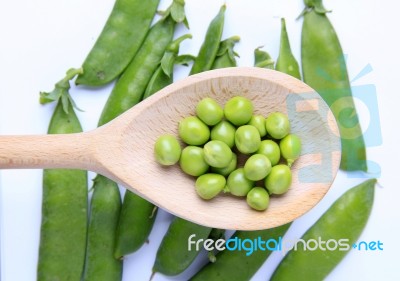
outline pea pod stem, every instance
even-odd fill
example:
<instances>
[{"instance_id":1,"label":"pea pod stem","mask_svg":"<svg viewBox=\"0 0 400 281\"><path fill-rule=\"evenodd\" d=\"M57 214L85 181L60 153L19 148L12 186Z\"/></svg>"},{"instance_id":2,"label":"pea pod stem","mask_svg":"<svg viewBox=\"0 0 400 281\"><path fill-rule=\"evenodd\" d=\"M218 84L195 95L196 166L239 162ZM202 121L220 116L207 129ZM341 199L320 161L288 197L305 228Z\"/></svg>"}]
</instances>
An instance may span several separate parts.
<instances>
[{"instance_id":1,"label":"pea pod stem","mask_svg":"<svg viewBox=\"0 0 400 281\"><path fill-rule=\"evenodd\" d=\"M186 34L182 36L171 42L163 56L161 60L160 65L163 71L167 76L171 78L172 76L173 68L177 58L179 50L179 45L180 47L181 42L187 39L191 39L193 35L189 34Z\"/></svg>"},{"instance_id":2,"label":"pea pod stem","mask_svg":"<svg viewBox=\"0 0 400 281\"><path fill-rule=\"evenodd\" d=\"M159 65L155 72L153 74L146 88L143 98L144 99L165 87L173 82L173 71L174 65L179 64L187 64L188 62L193 60L193 56L186 55L178 56L179 50L180 45L184 40L192 38L191 34L186 34L176 39L168 46L166 51L163 56Z\"/></svg>"},{"instance_id":3,"label":"pea pod stem","mask_svg":"<svg viewBox=\"0 0 400 281\"><path fill-rule=\"evenodd\" d=\"M289 280L294 280L301 275L304 280L323 280L337 265L349 251L360 235L364 228L368 220L373 204L376 179L370 179L352 188L346 192L334 202L331 206L305 234L300 238L304 241L309 241L313 239L316 241L325 241L332 240L347 243L347 248L338 248L334 250L324 250L319 247L312 251L308 251L301 247L297 247L296 250L291 250L285 257L276 269L270 281Z\"/></svg>"},{"instance_id":4,"label":"pea pod stem","mask_svg":"<svg viewBox=\"0 0 400 281\"><path fill-rule=\"evenodd\" d=\"M323 4L322 1L323 0L305 0L304 2L307 8L312 9L314 9L317 13L322 14L328 13L332 11L326 9Z\"/></svg>"},{"instance_id":5,"label":"pea pod stem","mask_svg":"<svg viewBox=\"0 0 400 281\"><path fill-rule=\"evenodd\" d=\"M229 65L230 67L237 66L236 60L236 57L240 57L239 56L234 50L234 45L240 41L240 37L238 36L233 36L221 41L220 46L218 50L217 55L212 65L212 69L217 69L226 67L226 65Z\"/></svg>"},{"instance_id":6,"label":"pea pod stem","mask_svg":"<svg viewBox=\"0 0 400 281\"><path fill-rule=\"evenodd\" d=\"M332 25L326 15L326 11L317 8L322 5L322 1L305 1L305 3L309 6L303 15L304 19L302 28L301 45L302 68L304 81L319 93L332 110L338 124L341 137L342 156L340 168L347 171L367 171L366 149L364 140L353 99L344 56L338 37Z\"/></svg>"},{"instance_id":7,"label":"pea pod stem","mask_svg":"<svg viewBox=\"0 0 400 281\"><path fill-rule=\"evenodd\" d=\"M43 171L43 186L42 217L37 274L37 280L41 281L50 280L79 280L82 274L84 266L86 243L88 202L87 189L87 171L59 169L49 169ZM71 104L68 104L68 111L65 110L61 100L60 99L55 109L48 130L48 134L65 134L82 132L81 126ZM67 84L70 77L66 77Z\"/></svg>"},{"instance_id":8,"label":"pea pod stem","mask_svg":"<svg viewBox=\"0 0 400 281\"><path fill-rule=\"evenodd\" d=\"M40 100L39 100L41 104L45 104L60 100L61 98L61 103L64 111L68 114L69 112L70 104L74 108L81 111L76 105L69 93L70 85L70 81L76 76L83 73L83 69L81 68L75 69L77 68L70 68L67 72L64 78L59 81L55 84L55 88L50 92L40 92Z\"/></svg>"}]
</instances>

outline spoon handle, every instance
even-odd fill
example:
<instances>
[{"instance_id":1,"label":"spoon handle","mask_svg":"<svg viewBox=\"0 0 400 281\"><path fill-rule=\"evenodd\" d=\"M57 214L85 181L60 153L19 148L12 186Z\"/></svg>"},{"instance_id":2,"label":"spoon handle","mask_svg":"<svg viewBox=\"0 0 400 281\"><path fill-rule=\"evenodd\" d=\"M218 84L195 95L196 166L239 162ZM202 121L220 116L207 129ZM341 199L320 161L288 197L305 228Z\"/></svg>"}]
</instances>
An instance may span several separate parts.
<instances>
[{"instance_id":1,"label":"spoon handle","mask_svg":"<svg viewBox=\"0 0 400 281\"><path fill-rule=\"evenodd\" d=\"M0 169L31 168L63 168L82 169L89 170L95 166L95 159L94 155L95 147L93 143L94 138L90 136L92 133L79 133L75 134L61 134L49 135L27 136L0 136Z\"/></svg>"}]
</instances>

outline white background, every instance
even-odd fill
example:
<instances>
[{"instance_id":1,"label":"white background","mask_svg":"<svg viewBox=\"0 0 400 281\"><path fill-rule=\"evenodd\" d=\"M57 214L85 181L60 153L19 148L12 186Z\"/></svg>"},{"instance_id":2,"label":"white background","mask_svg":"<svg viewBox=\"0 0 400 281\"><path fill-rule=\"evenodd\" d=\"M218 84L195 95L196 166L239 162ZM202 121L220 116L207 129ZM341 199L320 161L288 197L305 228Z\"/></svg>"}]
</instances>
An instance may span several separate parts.
<instances>
[{"instance_id":1,"label":"white background","mask_svg":"<svg viewBox=\"0 0 400 281\"><path fill-rule=\"evenodd\" d=\"M399 14L400 6L397 1L351 0L328 1L324 4L334 12L329 15L340 38L344 51L348 56L349 77L353 78L369 63L373 68L373 72L354 82L354 85L375 84L379 102L380 120L383 137L383 146L368 148L368 158L380 165L382 172L376 192L374 207L367 226L359 240L383 242L384 251L351 251L329 276L327 280L400 280L400 271L398 263L400 224L398 161L400 156L398 146L399 141L397 109L400 102L397 84L400 46L398 40ZM62 78L67 68L80 66L100 32L114 4L113 0L94 1L62 0L0 1L0 134L45 134L53 109L53 105L41 106L38 102L38 92L52 90L54 83ZM1 281L35 281L41 209L41 170L3 170L0 177L1 253ZM295 20L303 7L302 0L227 0L226 23L223 38L238 34L242 38L236 49L240 56L237 63L241 66L251 66L253 62L253 50L262 44L275 60L278 53L280 29L280 17L285 16L294 54L299 59L300 48L301 20ZM160 212L150 238L150 243L125 259L123 280L148 280L158 245L172 217L164 212ZM180 51L196 55L210 21L216 14L224 0L186 0L186 12L194 38L183 43ZM297 238L324 212L338 196L364 179L340 172L328 195L311 211L296 221L285 237ZM72 89L71 94L79 106L86 111L78 114L85 131L95 128L101 110L112 87L111 85L98 90ZM280 253L273 253L252 280L267 280L282 257ZM167 278L157 274L154 280L185 280L206 260L203 254L186 273L174 278ZM368 110L360 110L364 130L368 125ZM175 79L181 79L188 74L189 69L179 68ZM166 8L170 1L161 0L161 6ZM181 28L177 36L186 31Z\"/></svg>"}]
</instances>

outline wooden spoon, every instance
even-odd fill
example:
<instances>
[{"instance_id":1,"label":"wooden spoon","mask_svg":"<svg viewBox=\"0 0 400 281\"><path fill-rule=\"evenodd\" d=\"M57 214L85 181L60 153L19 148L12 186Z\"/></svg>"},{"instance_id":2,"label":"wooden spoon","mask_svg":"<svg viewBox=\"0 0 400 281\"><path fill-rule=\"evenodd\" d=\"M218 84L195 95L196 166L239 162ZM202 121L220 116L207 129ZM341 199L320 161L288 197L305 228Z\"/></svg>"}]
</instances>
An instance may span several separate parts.
<instances>
[{"instance_id":1,"label":"wooden spoon","mask_svg":"<svg viewBox=\"0 0 400 281\"><path fill-rule=\"evenodd\" d=\"M191 76L163 89L126 112L111 122L93 131L75 134L32 136L0 136L0 168L66 168L90 170L106 176L164 209L180 217L202 225L226 229L245 230L257 230L275 227L292 221L306 212L319 202L329 189L336 175L340 160L340 140L336 122L328 107L318 94L304 83L283 73L259 68L237 67L210 71ZM302 154L292 167L293 175L292 186L286 194L281 196L271 196L269 208L261 213L248 207L245 199L223 194L209 201L202 200L196 193L194 187L195 179L184 174L177 165L163 168L155 160L153 153L154 142L160 135L168 133L177 135L178 122L185 117L195 114L195 106L203 97L212 97L222 105L232 97L237 95L245 96L254 102L255 114L267 115L272 112L279 111L288 114L291 124L291 131L299 135L302 140Z\"/></svg>"}]
</instances>

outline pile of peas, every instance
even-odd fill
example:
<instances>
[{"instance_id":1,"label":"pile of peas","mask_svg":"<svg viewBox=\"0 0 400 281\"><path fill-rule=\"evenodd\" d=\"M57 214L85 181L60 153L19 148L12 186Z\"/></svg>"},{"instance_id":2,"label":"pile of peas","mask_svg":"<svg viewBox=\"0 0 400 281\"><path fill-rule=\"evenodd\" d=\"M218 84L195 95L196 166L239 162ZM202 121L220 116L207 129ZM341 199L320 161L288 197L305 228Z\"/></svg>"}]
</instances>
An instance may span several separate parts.
<instances>
[{"instance_id":1,"label":"pile of peas","mask_svg":"<svg viewBox=\"0 0 400 281\"><path fill-rule=\"evenodd\" d=\"M183 150L178 140L173 135L163 135L158 138L154 146L156 160L163 165L173 165L179 162L182 171L191 176L198 177L195 184L196 191L201 198L208 200L213 198L223 191L228 192L235 196L246 197L248 205L252 208L259 211L266 210L269 204L269 198L271 194L280 195L288 191L292 181L291 166L301 153L301 142L298 136L290 133L290 124L286 115L279 112L273 112L266 119L261 115L253 115L254 108L252 102L245 97L237 96L230 99L223 109L213 98L204 98L196 105L196 116L187 117L179 122L179 137L187 145ZM239 168L238 159L245 158L244 165ZM285 159L287 164L280 164L281 157Z\"/></svg>"}]
</instances>

